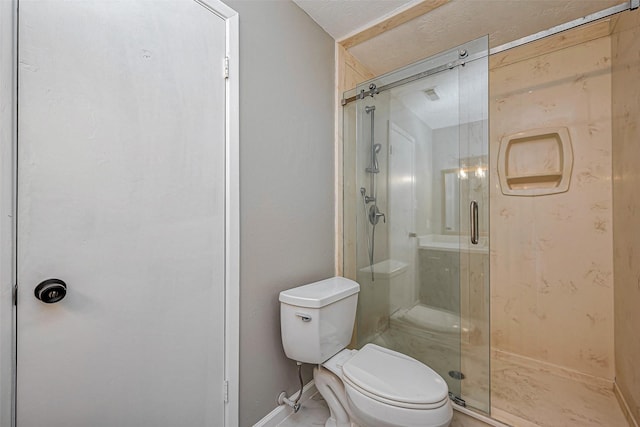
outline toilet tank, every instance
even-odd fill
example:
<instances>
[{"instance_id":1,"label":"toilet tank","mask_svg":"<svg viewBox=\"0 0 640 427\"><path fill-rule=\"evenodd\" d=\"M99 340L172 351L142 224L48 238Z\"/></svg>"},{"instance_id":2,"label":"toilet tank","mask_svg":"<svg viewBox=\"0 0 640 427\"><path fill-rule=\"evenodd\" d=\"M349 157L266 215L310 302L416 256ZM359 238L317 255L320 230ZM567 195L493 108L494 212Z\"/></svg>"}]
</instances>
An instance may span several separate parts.
<instances>
[{"instance_id":1,"label":"toilet tank","mask_svg":"<svg viewBox=\"0 0 640 427\"><path fill-rule=\"evenodd\" d=\"M319 364L324 362L347 346L351 339L356 314L357 298L360 287L358 283L342 277L335 277L280 292L279 300L281 304L281 333L284 350L288 358L305 363Z\"/></svg>"}]
</instances>

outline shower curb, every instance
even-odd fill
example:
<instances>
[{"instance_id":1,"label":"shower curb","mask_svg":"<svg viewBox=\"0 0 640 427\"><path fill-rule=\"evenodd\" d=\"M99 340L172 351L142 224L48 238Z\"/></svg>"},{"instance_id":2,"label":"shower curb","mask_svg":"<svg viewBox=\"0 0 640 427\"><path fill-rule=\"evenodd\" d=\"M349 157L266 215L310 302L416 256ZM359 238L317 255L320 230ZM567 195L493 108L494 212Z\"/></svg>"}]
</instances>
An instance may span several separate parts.
<instances>
[{"instance_id":1,"label":"shower curb","mask_svg":"<svg viewBox=\"0 0 640 427\"><path fill-rule=\"evenodd\" d=\"M493 427L512 427L508 424L506 424L483 414L481 414L470 409L453 404L453 409L467 416L485 424L485 425Z\"/></svg>"}]
</instances>

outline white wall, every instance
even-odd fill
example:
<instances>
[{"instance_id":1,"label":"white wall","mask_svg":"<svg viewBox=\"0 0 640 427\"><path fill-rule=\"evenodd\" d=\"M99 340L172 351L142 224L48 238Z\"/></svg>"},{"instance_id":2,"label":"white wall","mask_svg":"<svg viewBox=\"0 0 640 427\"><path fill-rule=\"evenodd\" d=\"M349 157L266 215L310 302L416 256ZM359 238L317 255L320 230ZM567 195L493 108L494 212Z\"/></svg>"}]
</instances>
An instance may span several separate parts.
<instances>
[{"instance_id":1,"label":"white wall","mask_svg":"<svg viewBox=\"0 0 640 427\"><path fill-rule=\"evenodd\" d=\"M240 174L241 211L240 390L240 425L244 427L255 423L275 407L277 394L284 389L291 393L298 389L295 361L288 360L281 348L278 293L284 289L332 276L334 271L334 83L334 40L293 3L288 1L253 1L227 0L227 4L240 14ZM307 369L305 382L311 379Z\"/></svg>"},{"instance_id":2,"label":"white wall","mask_svg":"<svg viewBox=\"0 0 640 427\"><path fill-rule=\"evenodd\" d=\"M13 106L15 102L13 80L15 65L13 58L15 40L13 35L14 27L13 23L14 9L13 1L2 0L0 4L0 211L8 213L13 212L13 144L15 128L14 123L15 119ZM13 378L12 374L13 344L12 336L13 322L12 287L14 282L13 275L13 215L3 215L0 219L0 426L11 426L12 392Z\"/></svg>"},{"instance_id":3,"label":"white wall","mask_svg":"<svg viewBox=\"0 0 640 427\"><path fill-rule=\"evenodd\" d=\"M280 342L278 292L283 289L331 276L334 270L333 177L334 41L299 8L289 1L251 1L227 0L227 4L240 13L241 65L240 151L241 175L241 274L240 426L249 426L273 409L277 395L284 388L290 393L297 389L295 363L286 359ZM3 0L0 7L0 205L11 206L11 171L13 129L12 64L12 2ZM11 337L12 321L11 286L13 282L11 243L13 239L11 217L2 217L0 223L0 426L9 426L11 413Z\"/></svg>"}]
</instances>

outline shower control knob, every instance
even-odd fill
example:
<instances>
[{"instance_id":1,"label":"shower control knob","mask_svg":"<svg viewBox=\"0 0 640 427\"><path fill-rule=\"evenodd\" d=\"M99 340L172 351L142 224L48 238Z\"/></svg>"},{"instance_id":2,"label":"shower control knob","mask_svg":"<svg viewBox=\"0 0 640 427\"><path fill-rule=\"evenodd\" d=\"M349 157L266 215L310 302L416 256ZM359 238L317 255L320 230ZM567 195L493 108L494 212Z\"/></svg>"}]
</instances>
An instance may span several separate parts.
<instances>
[{"instance_id":1,"label":"shower control knob","mask_svg":"<svg viewBox=\"0 0 640 427\"><path fill-rule=\"evenodd\" d=\"M374 225L378 224L380 217L382 217L384 223L386 223L386 217L384 213L380 212L377 206L378 205L372 205L369 209L368 217L371 224Z\"/></svg>"},{"instance_id":2,"label":"shower control knob","mask_svg":"<svg viewBox=\"0 0 640 427\"><path fill-rule=\"evenodd\" d=\"M53 279L48 279L38 284L34 290L34 294L36 298L44 303L50 304L55 303L63 299L66 295L67 290L67 286L65 282L59 279L51 278Z\"/></svg>"}]
</instances>

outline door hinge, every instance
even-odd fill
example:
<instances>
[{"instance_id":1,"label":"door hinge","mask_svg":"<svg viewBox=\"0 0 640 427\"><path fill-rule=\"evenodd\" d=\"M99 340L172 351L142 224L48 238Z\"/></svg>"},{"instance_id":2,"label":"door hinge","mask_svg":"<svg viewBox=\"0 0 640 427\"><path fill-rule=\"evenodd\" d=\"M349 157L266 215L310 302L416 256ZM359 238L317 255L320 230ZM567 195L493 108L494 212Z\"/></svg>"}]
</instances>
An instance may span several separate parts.
<instances>
[{"instance_id":1,"label":"door hinge","mask_svg":"<svg viewBox=\"0 0 640 427\"><path fill-rule=\"evenodd\" d=\"M16 306L17 306L18 290L18 285L16 284L14 284L12 292L13 305Z\"/></svg>"},{"instance_id":2,"label":"door hinge","mask_svg":"<svg viewBox=\"0 0 640 427\"><path fill-rule=\"evenodd\" d=\"M453 394L454 393L449 392L449 397L453 403L463 407L466 407L466 401L460 397Z\"/></svg>"},{"instance_id":3,"label":"door hinge","mask_svg":"<svg viewBox=\"0 0 640 427\"><path fill-rule=\"evenodd\" d=\"M223 384L224 402L224 403L228 403L229 401L229 383L226 379Z\"/></svg>"},{"instance_id":4,"label":"door hinge","mask_svg":"<svg viewBox=\"0 0 640 427\"><path fill-rule=\"evenodd\" d=\"M224 78L227 79L229 78L229 57L227 56L224 61Z\"/></svg>"}]
</instances>

